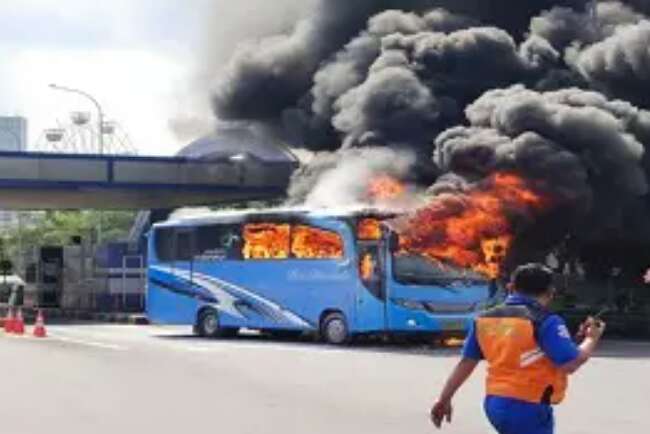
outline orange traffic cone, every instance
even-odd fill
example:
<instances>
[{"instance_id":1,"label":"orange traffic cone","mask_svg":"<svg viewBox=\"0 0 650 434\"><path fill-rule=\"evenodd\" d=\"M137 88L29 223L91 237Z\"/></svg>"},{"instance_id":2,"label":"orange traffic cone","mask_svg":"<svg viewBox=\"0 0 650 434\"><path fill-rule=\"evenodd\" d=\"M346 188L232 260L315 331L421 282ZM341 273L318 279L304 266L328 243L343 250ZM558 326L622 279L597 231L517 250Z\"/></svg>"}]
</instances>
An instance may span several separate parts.
<instances>
[{"instance_id":1,"label":"orange traffic cone","mask_svg":"<svg viewBox=\"0 0 650 434\"><path fill-rule=\"evenodd\" d=\"M18 335L23 335L25 331L25 327L24 320L22 313L22 309L19 308L18 311L15 321L14 325L13 332Z\"/></svg>"},{"instance_id":2,"label":"orange traffic cone","mask_svg":"<svg viewBox=\"0 0 650 434\"><path fill-rule=\"evenodd\" d=\"M44 318L41 310L39 310L38 313L33 332L33 335L38 338L43 338L47 336L46 330L44 322Z\"/></svg>"},{"instance_id":3,"label":"orange traffic cone","mask_svg":"<svg viewBox=\"0 0 650 434\"><path fill-rule=\"evenodd\" d=\"M12 333L14 328L15 319L14 316L13 309L9 309L6 317L4 323L4 329L6 333Z\"/></svg>"}]
</instances>

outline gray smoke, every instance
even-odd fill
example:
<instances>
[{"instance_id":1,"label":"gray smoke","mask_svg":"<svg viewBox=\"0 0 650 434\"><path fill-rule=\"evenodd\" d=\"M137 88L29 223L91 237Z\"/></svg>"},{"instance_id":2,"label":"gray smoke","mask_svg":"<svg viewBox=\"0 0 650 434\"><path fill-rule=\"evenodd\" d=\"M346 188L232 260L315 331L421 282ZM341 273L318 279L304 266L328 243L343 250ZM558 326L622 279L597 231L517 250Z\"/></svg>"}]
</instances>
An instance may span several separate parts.
<instances>
[{"instance_id":1,"label":"gray smoke","mask_svg":"<svg viewBox=\"0 0 650 434\"><path fill-rule=\"evenodd\" d=\"M492 27L473 27L448 33L427 31L410 34L395 33L383 38L379 55L367 70L365 80L339 97L333 105L332 124L337 131L345 136L344 146L364 145L370 136L373 143L391 146L410 144L413 148L424 150L429 154L432 150L432 138L446 127L461 121L463 107L486 90L513 82L525 80L534 75L535 65L519 54L516 43L505 31ZM500 62L493 62L497 57Z\"/></svg>"},{"instance_id":2,"label":"gray smoke","mask_svg":"<svg viewBox=\"0 0 650 434\"><path fill-rule=\"evenodd\" d=\"M589 47L578 54L575 60L576 66L582 75L595 87L617 97L622 98L640 105L647 107L650 101L647 94L650 83L650 21L644 20L635 25L623 26L618 28L613 35Z\"/></svg>"},{"instance_id":3,"label":"gray smoke","mask_svg":"<svg viewBox=\"0 0 650 434\"><path fill-rule=\"evenodd\" d=\"M297 106L312 86L313 76L322 64L342 48L366 26L366 22L374 15L393 8L416 12L426 11L441 6L455 12L467 14L489 24L494 24L518 35L524 30L531 16L556 4L575 6L584 6L586 0L566 0L562 1L538 0L514 3L507 0L318 0L307 17L297 23L291 32L242 43L232 56L226 70L222 72L214 91L213 104L216 114L223 119L267 120L281 117L284 110ZM448 19L437 18L445 23L436 23L435 16L424 25L439 26L443 31ZM421 24L421 19L413 18L410 30L415 30ZM404 29L401 25L391 29L396 32Z\"/></svg>"},{"instance_id":4,"label":"gray smoke","mask_svg":"<svg viewBox=\"0 0 650 434\"><path fill-rule=\"evenodd\" d=\"M218 116L223 119L265 119L279 116L282 110L296 104L298 100L309 88L312 77L320 62L336 51L360 30L368 17L382 10L378 2L337 0L323 1L318 1L309 16L299 21L288 34L280 34L242 43L231 59L226 69L219 78L213 97L213 105Z\"/></svg>"},{"instance_id":5,"label":"gray smoke","mask_svg":"<svg viewBox=\"0 0 650 434\"><path fill-rule=\"evenodd\" d=\"M619 27L629 24L636 24L645 17L629 6L617 1L598 2L595 11L595 15L583 10L564 7L556 7L545 11L531 20L530 29L530 34L546 39L556 50L563 51L570 46L579 47L594 43L612 35Z\"/></svg>"},{"instance_id":6,"label":"gray smoke","mask_svg":"<svg viewBox=\"0 0 650 434\"><path fill-rule=\"evenodd\" d=\"M415 136L425 143L431 136L431 128L437 121L439 114L439 104L428 88L421 83L413 72L404 66L390 65L377 68L362 85L348 92L337 101L336 106L337 113L333 119L333 124L338 131L347 134L349 143L357 143L366 136L376 141L394 143L403 140L412 141Z\"/></svg>"},{"instance_id":7,"label":"gray smoke","mask_svg":"<svg viewBox=\"0 0 650 434\"><path fill-rule=\"evenodd\" d=\"M397 179L402 179L406 178L415 161L415 154L406 151L398 152L385 148L365 148L363 149L341 150L337 152L324 152L317 154L309 165L305 166L295 173L289 192L289 205L305 205L311 207L327 207L331 208L369 204L373 202L372 198L367 195L368 180L380 175L388 175Z\"/></svg>"},{"instance_id":8,"label":"gray smoke","mask_svg":"<svg viewBox=\"0 0 650 434\"><path fill-rule=\"evenodd\" d=\"M311 93L313 99L312 108L314 114L324 119L331 118L334 112L333 106L337 99L344 95L350 90L363 83L372 65L376 65L375 70L381 67L382 62L387 62L390 56L399 56L398 53L382 53L382 39L387 36L394 34L408 35L427 31L432 32L449 32L477 25L477 21L471 18L451 13L443 9L436 9L422 16L394 10L384 12L372 17L369 21L367 30L347 44L336 56L317 71L314 77L314 83ZM398 57L397 62L407 59ZM384 58L378 59L383 54Z\"/></svg>"}]
</instances>

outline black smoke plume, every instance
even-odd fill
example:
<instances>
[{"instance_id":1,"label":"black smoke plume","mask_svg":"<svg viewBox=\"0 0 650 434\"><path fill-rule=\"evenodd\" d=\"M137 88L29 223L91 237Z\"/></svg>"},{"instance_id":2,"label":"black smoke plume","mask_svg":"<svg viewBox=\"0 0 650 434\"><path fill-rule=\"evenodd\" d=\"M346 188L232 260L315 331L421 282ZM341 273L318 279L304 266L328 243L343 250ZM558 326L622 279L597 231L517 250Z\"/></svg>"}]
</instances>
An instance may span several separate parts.
<instances>
[{"instance_id":1,"label":"black smoke plume","mask_svg":"<svg viewBox=\"0 0 650 434\"><path fill-rule=\"evenodd\" d=\"M393 9L420 13L442 7L455 13L468 15L481 22L501 27L517 36L521 36L525 29L531 16L556 4L584 7L586 0L532 0L514 2L506 0L318 0L310 15L297 23L291 34L271 36L260 40L243 42L234 55L218 81L213 94L213 106L218 117L226 120L233 119L257 120L275 122L286 116L295 122L299 114L291 113L292 109L309 110L314 98L319 96L318 84L315 76L332 62L338 62L336 54L364 29L369 19L382 12ZM366 36L374 38L397 33L416 33L424 30L444 31L466 26L465 20L454 14L440 13L425 18L403 16L398 19L377 20L367 28ZM308 125L302 127L301 132L319 133L313 137L332 139L333 135L323 134L322 128L331 128L308 116ZM365 45L361 51L375 47L375 56L371 52L369 62L372 63L377 54L376 43L370 41L365 44L358 42L356 46ZM316 147L333 149L337 145L318 143ZM361 61L360 68L367 70L370 64ZM300 139L312 139L304 136Z\"/></svg>"},{"instance_id":2,"label":"black smoke plume","mask_svg":"<svg viewBox=\"0 0 650 434\"><path fill-rule=\"evenodd\" d=\"M361 187L373 174L387 172L420 184L434 195L462 190L500 170L515 170L568 205L537 229L540 234L562 221L562 228L551 238L571 235L585 240L614 235L620 239L650 236L648 181L650 159L645 151L650 139L650 60L650 0L636 0L595 2L587 0L315 0L313 9L290 32L242 43L219 78L212 96L215 114L223 120L246 120L270 125L289 143L318 153L314 160L295 175L290 192L293 203L301 203L327 190L327 180L332 181L332 192L341 189L341 179L353 185L345 191L363 191ZM401 154L410 156L391 173L390 162ZM363 165L362 175L353 176L355 164Z\"/></svg>"}]
</instances>

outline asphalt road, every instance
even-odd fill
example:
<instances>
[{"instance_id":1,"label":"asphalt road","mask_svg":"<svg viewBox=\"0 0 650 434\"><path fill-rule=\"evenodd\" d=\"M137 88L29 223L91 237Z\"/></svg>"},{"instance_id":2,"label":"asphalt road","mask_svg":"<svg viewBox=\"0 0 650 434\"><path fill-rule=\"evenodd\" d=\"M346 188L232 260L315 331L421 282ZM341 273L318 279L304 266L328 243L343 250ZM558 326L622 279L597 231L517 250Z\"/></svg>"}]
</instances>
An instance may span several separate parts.
<instances>
[{"instance_id":1,"label":"asphalt road","mask_svg":"<svg viewBox=\"0 0 650 434\"><path fill-rule=\"evenodd\" d=\"M358 347L339 349L306 343L250 338L223 341L198 339L186 335L187 328L165 328L144 326L70 325L49 328L51 338L40 340L0 335L1 384L0 433L16 434L62 433L235 433L329 434L366 433L430 433L435 431L428 422L428 409L445 376L455 361L455 351L400 346ZM558 409L559 433L568 434L627 433L650 433L648 397L650 393L650 343L607 343L591 365L574 377L567 402ZM469 382L456 399L456 419L444 432L461 434L492 433L483 416L481 408L483 373Z\"/></svg>"}]
</instances>

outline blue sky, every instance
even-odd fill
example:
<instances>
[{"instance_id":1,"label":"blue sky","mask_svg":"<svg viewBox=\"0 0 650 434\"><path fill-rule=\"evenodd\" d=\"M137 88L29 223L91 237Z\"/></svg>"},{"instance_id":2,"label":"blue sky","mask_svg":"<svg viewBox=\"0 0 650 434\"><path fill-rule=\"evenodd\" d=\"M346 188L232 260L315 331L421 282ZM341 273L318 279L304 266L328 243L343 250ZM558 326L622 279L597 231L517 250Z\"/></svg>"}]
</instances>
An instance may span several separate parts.
<instances>
[{"instance_id":1,"label":"blue sky","mask_svg":"<svg viewBox=\"0 0 650 434\"><path fill-rule=\"evenodd\" d=\"M47 86L53 82L85 90L100 100L109 118L117 120L129 134L133 143L145 154L170 154L178 150L186 139L179 140L168 127L170 119L179 116L211 118L207 104L208 87L198 77L204 57L206 20L221 0L113 0L104 2L84 0L1 0L0 8L0 114L27 116L30 122L30 142L35 143L43 129L67 122L70 110L92 110L92 106L80 97L50 90Z\"/></svg>"}]
</instances>

